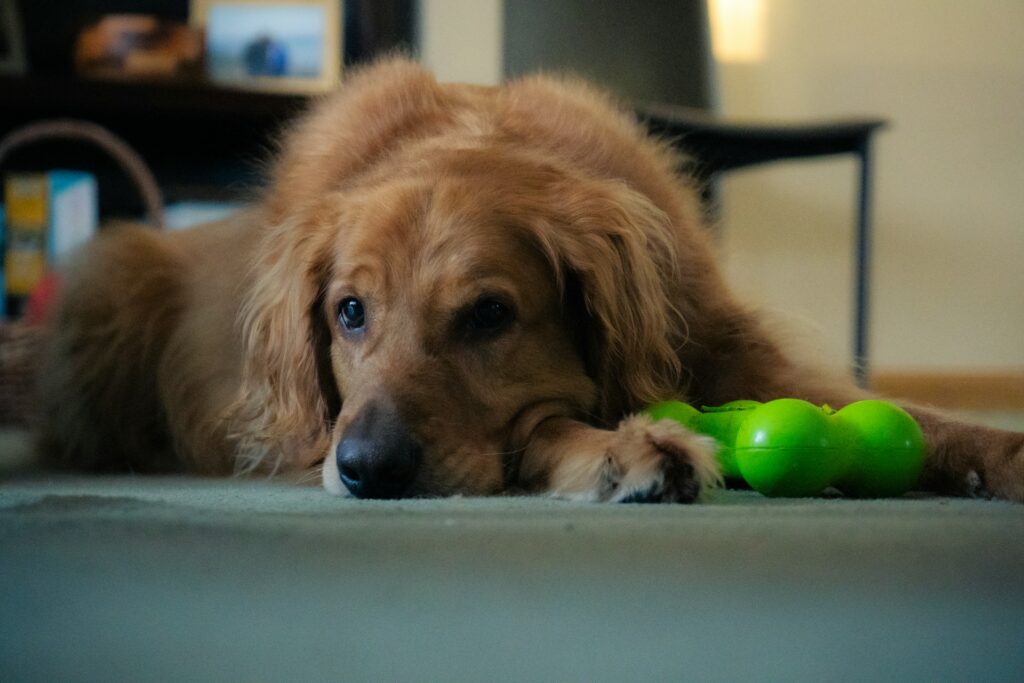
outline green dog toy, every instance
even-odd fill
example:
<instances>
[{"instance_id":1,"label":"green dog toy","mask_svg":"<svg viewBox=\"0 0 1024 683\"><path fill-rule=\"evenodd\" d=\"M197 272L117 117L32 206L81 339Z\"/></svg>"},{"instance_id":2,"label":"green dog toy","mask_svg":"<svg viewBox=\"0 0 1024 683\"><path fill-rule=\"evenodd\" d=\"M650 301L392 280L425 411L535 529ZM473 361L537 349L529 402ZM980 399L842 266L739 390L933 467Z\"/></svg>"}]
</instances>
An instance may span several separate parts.
<instances>
[{"instance_id":1,"label":"green dog toy","mask_svg":"<svg viewBox=\"0 0 1024 683\"><path fill-rule=\"evenodd\" d=\"M742 478L755 490L767 496L803 497L820 495L825 488L834 487L852 497L886 497L900 495L915 486L923 467L925 450L922 432L913 418L894 404L880 400L862 400L836 411L827 406L819 407L799 399L779 399L764 403L753 401L735 401L719 407L705 407L702 411L680 401L666 401L649 406L645 411L653 419L671 419L694 431L714 438L720 443L719 460L724 477Z\"/></svg>"}]
</instances>

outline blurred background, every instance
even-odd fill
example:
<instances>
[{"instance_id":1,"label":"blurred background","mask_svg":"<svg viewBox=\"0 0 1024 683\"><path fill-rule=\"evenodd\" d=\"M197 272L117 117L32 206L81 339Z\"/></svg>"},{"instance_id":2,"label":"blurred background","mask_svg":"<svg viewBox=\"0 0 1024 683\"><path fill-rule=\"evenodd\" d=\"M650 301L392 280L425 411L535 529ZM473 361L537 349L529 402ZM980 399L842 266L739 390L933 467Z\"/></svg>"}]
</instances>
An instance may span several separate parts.
<instances>
[{"instance_id":1,"label":"blurred background","mask_svg":"<svg viewBox=\"0 0 1024 683\"><path fill-rule=\"evenodd\" d=\"M345 68L398 48L416 56L445 80L490 84L539 68L577 71L609 87L634 107L663 102L730 122L784 127L860 117L884 119L888 125L872 138L874 191L870 326L872 384L890 392L965 408L1024 409L1024 126L1019 125L1024 102L1024 4L1016 0L862 0L652 0L624 3L607 0L286 0L256 3L229 0L84 0L61 2L0 0L0 136L44 118L70 117L100 124L128 143L153 171L169 224L182 227L229 210L254 196L263 180L263 165L278 132L315 94L344 85ZM849 154L757 166L722 175L715 187L712 210L729 278L745 298L794 318L795 334L821 339L820 352L831 364L850 364L858 161ZM145 216L148 206L124 169L92 144L44 140L13 149L0 163L0 171L22 173L64 168L85 170L98 181L97 216Z\"/></svg>"}]
</instances>

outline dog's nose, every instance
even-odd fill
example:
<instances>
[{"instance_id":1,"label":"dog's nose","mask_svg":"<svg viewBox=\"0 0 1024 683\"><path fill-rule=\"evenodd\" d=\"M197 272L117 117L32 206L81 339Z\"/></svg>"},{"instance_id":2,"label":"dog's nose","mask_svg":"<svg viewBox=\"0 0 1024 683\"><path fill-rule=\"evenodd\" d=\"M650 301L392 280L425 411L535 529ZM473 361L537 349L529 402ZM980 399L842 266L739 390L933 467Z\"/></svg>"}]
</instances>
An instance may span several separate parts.
<instances>
[{"instance_id":1,"label":"dog's nose","mask_svg":"<svg viewBox=\"0 0 1024 683\"><path fill-rule=\"evenodd\" d=\"M394 409L385 403L374 403L366 406L348 426L336 450L336 460L341 481L352 494L360 498L400 498L407 493L422 460L423 454L422 448L413 438Z\"/></svg>"}]
</instances>

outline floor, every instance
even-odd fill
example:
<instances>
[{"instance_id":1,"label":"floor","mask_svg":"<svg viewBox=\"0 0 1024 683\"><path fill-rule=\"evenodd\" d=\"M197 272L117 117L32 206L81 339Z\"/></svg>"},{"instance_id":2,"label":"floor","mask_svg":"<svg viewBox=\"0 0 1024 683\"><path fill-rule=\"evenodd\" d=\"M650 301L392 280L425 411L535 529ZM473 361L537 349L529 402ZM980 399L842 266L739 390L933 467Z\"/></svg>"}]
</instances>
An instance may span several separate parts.
<instances>
[{"instance_id":1,"label":"floor","mask_svg":"<svg viewBox=\"0 0 1024 683\"><path fill-rule=\"evenodd\" d=\"M345 501L316 490L262 482L129 477L56 479L8 478L0 486L0 681L541 680L689 679L694 680L1020 680L1024 665L1024 506L996 502L913 497L895 501L770 500L753 493L727 492L711 504L695 506L583 505L540 499L462 499L392 502Z\"/></svg>"},{"instance_id":2,"label":"floor","mask_svg":"<svg viewBox=\"0 0 1024 683\"><path fill-rule=\"evenodd\" d=\"M918 496L879 501L767 499L750 492L725 492L710 504L694 506L591 505L522 498L376 502L335 500L319 490L260 481L171 478L48 478L23 472L29 445L24 433L0 430L0 681L563 680L781 680L1006 681L1024 677L1024 505ZM971 416L997 426L1023 428L1024 415L1009 413Z\"/></svg>"}]
</instances>

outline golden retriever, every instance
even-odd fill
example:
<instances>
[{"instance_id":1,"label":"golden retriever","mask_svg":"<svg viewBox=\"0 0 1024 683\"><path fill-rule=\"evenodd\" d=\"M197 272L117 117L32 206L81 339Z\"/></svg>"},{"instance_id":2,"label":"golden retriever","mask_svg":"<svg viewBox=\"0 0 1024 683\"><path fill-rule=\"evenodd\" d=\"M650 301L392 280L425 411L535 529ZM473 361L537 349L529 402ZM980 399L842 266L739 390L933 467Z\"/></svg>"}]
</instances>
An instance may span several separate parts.
<instances>
[{"instance_id":1,"label":"golden retriever","mask_svg":"<svg viewBox=\"0 0 1024 683\"><path fill-rule=\"evenodd\" d=\"M599 91L577 81L535 76L494 88L439 84L415 63L392 58L355 73L338 92L322 100L286 137L264 200L246 214L193 230L166 234L132 227L108 231L91 245L67 274L42 387L45 407L40 449L53 464L83 468L223 474L241 471L318 472L328 492L375 498L461 494L544 493L590 501L692 501L719 482L711 441L670 423L633 415L648 402L677 396L698 405L790 396L838 406L866 395L846 379L832 379L790 354L775 340L773 327L733 297L722 278L691 187L677 175L680 160L668 143L648 137L632 116ZM928 457L921 487L954 494L982 493L1024 501L1024 435L968 425L911 406L926 434Z\"/></svg>"}]
</instances>

